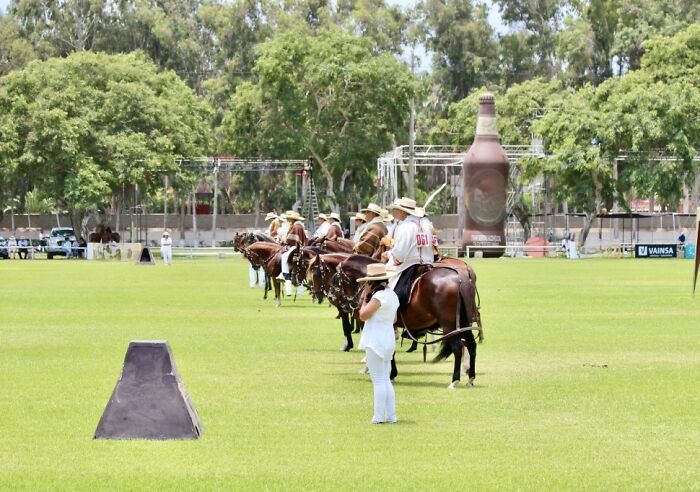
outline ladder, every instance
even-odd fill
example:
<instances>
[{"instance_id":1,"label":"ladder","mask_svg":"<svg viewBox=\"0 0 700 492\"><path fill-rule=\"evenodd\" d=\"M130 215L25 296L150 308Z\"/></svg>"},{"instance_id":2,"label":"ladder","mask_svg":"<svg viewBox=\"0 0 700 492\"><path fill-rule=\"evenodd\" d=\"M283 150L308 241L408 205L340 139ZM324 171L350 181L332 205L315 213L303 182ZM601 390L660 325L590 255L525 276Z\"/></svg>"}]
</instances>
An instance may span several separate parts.
<instances>
[{"instance_id":1,"label":"ladder","mask_svg":"<svg viewBox=\"0 0 700 492\"><path fill-rule=\"evenodd\" d=\"M302 174L303 181L302 192L302 211L301 213L305 220L306 229L311 233L315 232L315 219L318 215L320 211L312 173L312 168L310 163L304 167Z\"/></svg>"}]
</instances>

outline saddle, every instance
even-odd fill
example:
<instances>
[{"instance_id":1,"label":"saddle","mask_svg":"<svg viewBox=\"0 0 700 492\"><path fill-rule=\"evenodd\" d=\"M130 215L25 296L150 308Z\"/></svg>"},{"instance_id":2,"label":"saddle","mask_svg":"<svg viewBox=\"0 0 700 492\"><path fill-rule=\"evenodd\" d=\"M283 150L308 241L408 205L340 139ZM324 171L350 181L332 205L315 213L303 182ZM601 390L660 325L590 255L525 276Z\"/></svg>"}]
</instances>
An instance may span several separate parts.
<instances>
[{"instance_id":1,"label":"saddle","mask_svg":"<svg viewBox=\"0 0 700 492\"><path fill-rule=\"evenodd\" d=\"M402 272L394 290L399 300L399 307L405 306L408 302L413 291L414 286L420 277L433 269L433 264L418 264L411 266Z\"/></svg>"}]
</instances>

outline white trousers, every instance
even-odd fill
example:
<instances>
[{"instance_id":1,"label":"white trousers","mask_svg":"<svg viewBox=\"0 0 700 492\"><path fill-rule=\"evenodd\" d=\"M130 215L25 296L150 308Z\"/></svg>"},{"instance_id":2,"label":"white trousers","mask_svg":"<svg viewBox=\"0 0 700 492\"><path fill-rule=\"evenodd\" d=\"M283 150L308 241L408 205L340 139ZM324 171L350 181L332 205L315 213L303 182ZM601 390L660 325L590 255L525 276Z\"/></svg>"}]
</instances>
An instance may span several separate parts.
<instances>
[{"instance_id":1,"label":"white trousers","mask_svg":"<svg viewBox=\"0 0 700 492\"><path fill-rule=\"evenodd\" d=\"M265 280L265 275L264 271L262 267L257 270L252 267L252 265L249 265L249 284L252 289L258 286L263 287Z\"/></svg>"},{"instance_id":2,"label":"white trousers","mask_svg":"<svg viewBox=\"0 0 700 492\"><path fill-rule=\"evenodd\" d=\"M172 263L172 247L167 246L163 246L162 248L161 246L161 255L165 265L171 265Z\"/></svg>"},{"instance_id":3,"label":"white trousers","mask_svg":"<svg viewBox=\"0 0 700 492\"><path fill-rule=\"evenodd\" d=\"M281 255L281 272L284 274L290 273L289 268L288 259L293 250L290 249Z\"/></svg>"},{"instance_id":4,"label":"white trousers","mask_svg":"<svg viewBox=\"0 0 700 492\"><path fill-rule=\"evenodd\" d=\"M395 397L395 392L390 380L391 361L380 357L369 347L366 351L366 364L369 370L374 389L374 414L371 422L396 422Z\"/></svg>"}]
</instances>

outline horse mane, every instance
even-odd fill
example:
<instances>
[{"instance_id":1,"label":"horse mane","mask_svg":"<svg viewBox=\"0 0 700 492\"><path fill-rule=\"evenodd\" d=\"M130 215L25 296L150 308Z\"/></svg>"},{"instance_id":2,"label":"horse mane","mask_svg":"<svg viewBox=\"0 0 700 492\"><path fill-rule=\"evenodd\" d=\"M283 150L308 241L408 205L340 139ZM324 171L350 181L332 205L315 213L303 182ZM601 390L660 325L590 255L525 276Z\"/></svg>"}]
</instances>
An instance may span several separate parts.
<instances>
[{"instance_id":1,"label":"horse mane","mask_svg":"<svg viewBox=\"0 0 700 492\"><path fill-rule=\"evenodd\" d=\"M351 255L350 257L339 265L338 269L343 271L344 274L354 281L366 275L367 265L374 263L379 263L380 261L374 258L364 255Z\"/></svg>"}]
</instances>

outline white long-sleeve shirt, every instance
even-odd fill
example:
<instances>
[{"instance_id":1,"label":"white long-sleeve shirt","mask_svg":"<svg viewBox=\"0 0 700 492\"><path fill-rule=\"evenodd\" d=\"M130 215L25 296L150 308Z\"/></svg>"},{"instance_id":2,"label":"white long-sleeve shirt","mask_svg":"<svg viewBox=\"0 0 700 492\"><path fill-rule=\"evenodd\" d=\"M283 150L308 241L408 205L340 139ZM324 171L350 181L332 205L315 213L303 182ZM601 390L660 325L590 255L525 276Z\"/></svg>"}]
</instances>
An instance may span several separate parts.
<instances>
[{"instance_id":1,"label":"white long-sleeve shirt","mask_svg":"<svg viewBox=\"0 0 700 492\"><path fill-rule=\"evenodd\" d=\"M323 221L316 230L313 235L313 238L322 238L326 236L330 228L330 225L328 221Z\"/></svg>"}]
</instances>

